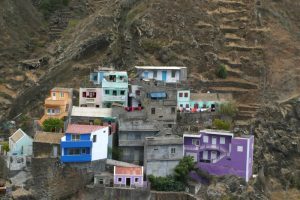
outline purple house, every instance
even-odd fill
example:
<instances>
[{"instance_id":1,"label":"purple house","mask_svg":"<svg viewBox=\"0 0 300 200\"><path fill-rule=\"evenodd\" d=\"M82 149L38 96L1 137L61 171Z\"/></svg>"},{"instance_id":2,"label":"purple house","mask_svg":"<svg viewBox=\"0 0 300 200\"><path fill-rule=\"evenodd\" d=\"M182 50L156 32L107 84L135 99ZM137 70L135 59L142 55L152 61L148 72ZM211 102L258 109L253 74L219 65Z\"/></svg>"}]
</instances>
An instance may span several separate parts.
<instances>
[{"instance_id":1,"label":"purple house","mask_svg":"<svg viewBox=\"0 0 300 200\"><path fill-rule=\"evenodd\" d=\"M143 167L138 166L134 167L130 167L114 166L114 185L117 185L129 187L135 186L136 187L143 187L144 183L143 178Z\"/></svg>"},{"instance_id":2,"label":"purple house","mask_svg":"<svg viewBox=\"0 0 300 200\"><path fill-rule=\"evenodd\" d=\"M184 155L193 157L196 163L197 167L211 174L216 175L225 175L230 174L238 176L244 178L247 183L252 175L253 154L254 146L254 136L250 136L234 137L233 133L225 131L211 130L203 130L197 135L192 135L184 134Z\"/></svg>"}]
</instances>

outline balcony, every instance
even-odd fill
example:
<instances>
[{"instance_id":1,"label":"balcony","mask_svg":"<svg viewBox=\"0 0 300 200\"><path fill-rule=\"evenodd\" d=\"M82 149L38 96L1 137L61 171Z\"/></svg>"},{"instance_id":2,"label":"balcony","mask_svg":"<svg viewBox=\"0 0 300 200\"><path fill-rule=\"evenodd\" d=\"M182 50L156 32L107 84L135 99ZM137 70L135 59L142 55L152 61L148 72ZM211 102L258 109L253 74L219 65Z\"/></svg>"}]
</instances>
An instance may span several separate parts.
<instances>
[{"instance_id":1,"label":"balcony","mask_svg":"<svg viewBox=\"0 0 300 200\"><path fill-rule=\"evenodd\" d=\"M105 88L126 88L127 90L128 86L128 81L126 79L122 81L120 80L114 81L116 82L110 81L108 81L104 79L102 81L102 87Z\"/></svg>"},{"instance_id":2,"label":"balcony","mask_svg":"<svg viewBox=\"0 0 300 200\"><path fill-rule=\"evenodd\" d=\"M95 99L93 98L87 98L85 99L86 103L95 103Z\"/></svg>"},{"instance_id":3,"label":"balcony","mask_svg":"<svg viewBox=\"0 0 300 200\"><path fill-rule=\"evenodd\" d=\"M61 161L65 163L70 162L90 162L91 160L91 155L89 154L83 154L79 155L65 155L61 156Z\"/></svg>"},{"instance_id":4,"label":"balcony","mask_svg":"<svg viewBox=\"0 0 300 200\"><path fill-rule=\"evenodd\" d=\"M184 149L186 150L190 150L197 151L199 150L199 146L193 145L184 145Z\"/></svg>"},{"instance_id":5,"label":"balcony","mask_svg":"<svg viewBox=\"0 0 300 200\"><path fill-rule=\"evenodd\" d=\"M124 95L117 96L109 95L104 95L102 99L102 101L113 101L111 102L116 101L126 101L126 96Z\"/></svg>"},{"instance_id":6,"label":"balcony","mask_svg":"<svg viewBox=\"0 0 300 200\"><path fill-rule=\"evenodd\" d=\"M216 150L220 152L225 153L229 152L229 150L219 145L207 144L199 146L195 145L184 145L185 150L201 151L208 150Z\"/></svg>"},{"instance_id":7,"label":"balcony","mask_svg":"<svg viewBox=\"0 0 300 200\"><path fill-rule=\"evenodd\" d=\"M46 99L45 102L45 106L65 106L67 104L67 100L54 100L50 97Z\"/></svg>"},{"instance_id":8,"label":"balcony","mask_svg":"<svg viewBox=\"0 0 300 200\"><path fill-rule=\"evenodd\" d=\"M86 147L91 148L92 146L92 141L62 141L61 143L61 147L64 148L77 148Z\"/></svg>"}]
</instances>

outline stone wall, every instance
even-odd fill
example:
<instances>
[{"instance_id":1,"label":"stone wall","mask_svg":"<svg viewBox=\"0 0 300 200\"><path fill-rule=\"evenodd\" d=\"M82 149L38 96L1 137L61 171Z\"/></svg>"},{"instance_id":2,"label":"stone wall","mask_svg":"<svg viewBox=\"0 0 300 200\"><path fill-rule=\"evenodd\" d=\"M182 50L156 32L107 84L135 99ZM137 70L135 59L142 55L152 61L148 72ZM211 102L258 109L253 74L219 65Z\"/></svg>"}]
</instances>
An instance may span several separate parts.
<instances>
[{"instance_id":1,"label":"stone wall","mask_svg":"<svg viewBox=\"0 0 300 200\"><path fill-rule=\"evenodd\" d=\"M57 148L57 155L60 155L60 149L61 149L59 144L52 144L46 143L34 142L33 145L33 153L34 157L52 157L53 155L53 147L56 146Z\"/></svg>"},{"instance_id":2,"label":"stone wall","mask_svg":"<svg viewBox=\"0 0 300 200\"><path fill-rule=\"evenodd\" d=\"M0 178L6 179L8 175L9 172L7 167L5 159L1 156L0 157Z\"/></svg>"},{"instance_id":3,"label":"stone wall","mask_svg":"<svg viewBox=\"0 0 300 200\"><path fill-rule=\"evenodd\" d=\"M80 169L67 165L61 164L57 158L32 158L32 177L33 175L32 187L34 196L38 199L60 199L69 197L74 195L79 189L84 188L85 185L93 181L93 174L88 170L84 169Z\"/></svg>"}]
</instances>

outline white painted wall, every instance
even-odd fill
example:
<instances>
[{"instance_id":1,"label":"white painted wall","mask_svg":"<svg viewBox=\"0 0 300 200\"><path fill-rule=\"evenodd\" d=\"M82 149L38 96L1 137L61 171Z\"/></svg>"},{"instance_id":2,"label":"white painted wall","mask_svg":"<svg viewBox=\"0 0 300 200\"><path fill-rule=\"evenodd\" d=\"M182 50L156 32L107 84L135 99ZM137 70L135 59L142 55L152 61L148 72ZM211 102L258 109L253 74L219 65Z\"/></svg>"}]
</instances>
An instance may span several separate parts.
<instances>
[{"instance_id":1,"label":"white painted wall","mask_svg":"<svg viewBox=\"0 0 300 200\"><path fill-rule=\"evenodd\" d=\"M99 105L99 107L102 107L102 88L80 88L79 97L79 106L83 105L87 105L89 107L96 107L96 105ZM87 92L86 93L88 96L88 92L92 91L90 92L96 92L96 98L87 98L82 96L83 92ZM89 103L89 100L94 100L94 103Z\"/></svg>"},{"instance_id":2,"label":"white painted wall","mask_svg":"<svg viewBox=\"0 0 300 200\"><path fill-rule=\"evenodd\" d=\"M169 83L176 82L180 81L180 70L176 70L175 76L176 77L172 78L172 70L167 70L167 69L165 70L157 70L157 77L155 78L153 77L154 73L153 70L143 70L142 75L143 78L144 76L144 72L148 71L148 79L154 79L162 81L162 73L163 71L167 71L167 78L166 82L171 82Z\"/></svg>"},{"instance_id":3,"label":"white painted wall","mask_svg":"<svg viewBox=\"0 0 300 200\"><path fill-rule=\"evenodd\" d=\"M92 161L101 159L105 159L107 158L108 142L108 136L109 128L107 127L101 129L91 133L91 136L90 140L93 141L93 136L96 135L97 135L97 139L95 143L93 143L91 152L92 154Z\"/></svg>"}]
</instances>

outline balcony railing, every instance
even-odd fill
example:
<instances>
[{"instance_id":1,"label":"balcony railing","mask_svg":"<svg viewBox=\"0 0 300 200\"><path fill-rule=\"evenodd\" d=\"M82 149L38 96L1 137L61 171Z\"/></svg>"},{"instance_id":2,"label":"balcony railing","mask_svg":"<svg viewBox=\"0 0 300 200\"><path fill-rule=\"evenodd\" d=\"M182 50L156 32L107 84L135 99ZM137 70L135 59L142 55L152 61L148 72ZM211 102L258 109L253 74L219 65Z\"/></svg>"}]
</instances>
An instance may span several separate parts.
<instances>
[{"instance_id":1,"label":"balcony railing","mask_svg":"<svg viewBox=\"0 0 300 200\"><path fill-rule=\"evenodd\" d=\"M45 100L45 105L58 106L63 106L67 104L67 100L53 100L51 97Z\"/></svg>"},{"instance_id":2,"label":"balcony railing","mask_svg":"<svg viewBox=\"0 0 300 200\"><path fill-rule=\"evenodd\" d=\"M61 161L64 162L90 162L91 160L91 155L89 154L82 154L80 155L65 155L61 156Z\"/></svg>"},{"instance_id":3,"label":"balcony railing","mask_svg":"<svg viewBox=\"0 0 300 200\"><path fill-rule=\"evenodd\" d=\"M95 103L95 99L93 98L86 98L85 101L86 99L86 103Z\"/></svg>"},{"instance_id":4,"label":"balcony railing","mask_svg":"<svg viewBox=\"0 0 300 200\"><path fill-rule=\"evenodd\" d=\"M103 101L125 101L126 100L126 96L124 95L115 96L111 95L104 95L103 97Z\"/></svg>"},{"instance_id":5,"label":"balcony railing","mask_svg":"<svg viewBox=\"0 0 300 200\"><path fill-rule=\"evenodd\" d=\"M198 146L196 145L186 145L183 147L187 150L203 151L204 150L217 150L221 152L229 152L229 150L219 145L209 144L206 144Z\"/></svg>"},{"instance_id":6,"label":"balcony railing","mask_svg":"<svg viewBox=\"0 0 300 200\"><path fill-rule=\"evenodd\" d=\"M61 143L61 147L64 148L75 148L86 147L91 148L92 146L92 141L62 141Z\"/></svg>"}]
</instances>

